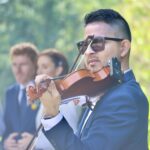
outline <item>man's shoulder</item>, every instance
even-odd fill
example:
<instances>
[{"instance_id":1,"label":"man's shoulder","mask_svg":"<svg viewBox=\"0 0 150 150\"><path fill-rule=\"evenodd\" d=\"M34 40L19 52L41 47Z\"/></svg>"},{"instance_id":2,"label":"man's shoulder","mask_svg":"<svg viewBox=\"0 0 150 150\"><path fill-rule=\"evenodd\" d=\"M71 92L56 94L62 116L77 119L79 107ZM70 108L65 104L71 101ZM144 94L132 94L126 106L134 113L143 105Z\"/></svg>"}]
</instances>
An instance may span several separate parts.
<instances>
[{"instance_id":1,"label":"man's shoulder","mask_svg":"<svg viewBox=\"0 0 150 150\"><path fill-rule=\"evenodd\" d=\"M6 90L6 94L16 91L19 89L19 85L16 83L9 85Z\"/></svg>"},{"instance_id":2,"label":"man's shoulder","mask_svg":"<svg viewBox=\"0 0 150 150\"><path fill-rule=\"evenodd\" d=\"M102 101L109 103L114 102L119 102L119 103L124 101L125 99L125 101L131 103L129 102L137 103L137 101L143 100L145 99L146 101L146 98L139 84L134 80L130 80L130 81L122 83L112 88L105 93L102 99Z\"/></svg>"},{"instance_id":3,"label":"man's shoulder","mask_svg":"<svg viewBox=\"0 0 150 150\"><path fill-rule=\"evenodd\" d=\"M125 94L129 95L133 93L131 92L134 91L141 90L139 84L134 80L129 80L131 81L120 83L122 84L119 84L111 89L109 90L107 94L110 95L120 95Z\"/></svg>"}]
</instances>

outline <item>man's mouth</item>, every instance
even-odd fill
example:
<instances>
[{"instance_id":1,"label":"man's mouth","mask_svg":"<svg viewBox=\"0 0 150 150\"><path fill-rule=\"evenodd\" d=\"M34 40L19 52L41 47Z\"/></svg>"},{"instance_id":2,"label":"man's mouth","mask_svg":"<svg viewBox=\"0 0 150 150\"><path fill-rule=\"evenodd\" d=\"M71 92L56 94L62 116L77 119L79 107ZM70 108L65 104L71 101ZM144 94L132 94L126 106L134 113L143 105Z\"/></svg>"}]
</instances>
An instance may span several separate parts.
<instances>
[{"instance_id":1,"label":"man's mouth","mask_svg":"<svg viewBox=\"0 0 150 150\"><path fill-rule=\"evenodd\" d=\"M98 59L93 58L88 60L88 65L93 66L100 62Z\"/></svg>"}]
</instances>

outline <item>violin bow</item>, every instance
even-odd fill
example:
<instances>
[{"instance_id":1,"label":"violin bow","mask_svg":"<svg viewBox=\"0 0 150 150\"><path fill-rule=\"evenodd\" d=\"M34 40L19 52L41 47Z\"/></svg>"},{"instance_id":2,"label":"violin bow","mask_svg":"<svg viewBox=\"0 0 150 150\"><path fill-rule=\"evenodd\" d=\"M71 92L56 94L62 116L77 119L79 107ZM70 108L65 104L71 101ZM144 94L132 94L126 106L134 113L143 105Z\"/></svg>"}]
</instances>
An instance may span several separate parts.
<instances>
[{"instance_id":1,"label":"violin bow","mask_svg":"<svg viewBox=\"0 0 150 150\"><path fill-rule=\"evenodd\" d=\"M82 50L80 50L71 68L69 72L70 74L72 72L78 60L82 53L83 50L85 54L85 51L88 49L92 42L94 37L94 35L90 36L88 36L85 41L89 40L90 39L91 40L88 44L86 48L87 49ZM79 64L76 68L75 70L78 68L81 63L82 59L83 60L82 58ZM85 56L81 57L84 58L84 57Z\"/></svg>"},{"instance_id":2,"label":"violin bow","mask_svg":"<svg viewBox=\"0 0 150 150\"><path fill-rule=\"evenodd\" d=\"M73 70L78 60L81 55L81 51L80 50L71 68L69 71L70 74Z\"/></svg>"},{"instance_id":3,"label":"violin bow","mask_svg":"<svg viewBox=\"0 0 150 150\"><path fill-rule=\"evenodd\" d=\"M32 145L36 137L38 137L38 134L39 132L42 128L43 127L41 123L38 128L34 134L34 135L27 147L26 150L30 150L30 148ZM78 60L82 53L82 51L79 51L79 52L70 70L69 71L70 74L72 72L74 68L77 63ZM90 37L91 39L91 40L87 47L84 51L85 52L88 47L89 47L93 40L94 36L94 35ZM77 69L81 63L83 59L84 55L81 59L81 60L76 68ZM65 76L60 76L62 77L57 77L59 78L63 78ZM56 77L55 79L54 77L54 80L58 78ZM89 38L88 36L86 40Z\"/></svg>"},{"instance_id":4,"label":"violin bow","mask_svg":"<svg viewBox=\"0 0 150 150\"><path fill-rule=\"evenodd\" d=\"M39 131L41 130L43 126L42 123L41 123L36 131L33 136L31 140L26 149L26 150L30 150L31 146L33 146L34 141L37 137L38 138ZM32 149L31 148L31 150L32 150Z\"/></svg>"}]
</instances>

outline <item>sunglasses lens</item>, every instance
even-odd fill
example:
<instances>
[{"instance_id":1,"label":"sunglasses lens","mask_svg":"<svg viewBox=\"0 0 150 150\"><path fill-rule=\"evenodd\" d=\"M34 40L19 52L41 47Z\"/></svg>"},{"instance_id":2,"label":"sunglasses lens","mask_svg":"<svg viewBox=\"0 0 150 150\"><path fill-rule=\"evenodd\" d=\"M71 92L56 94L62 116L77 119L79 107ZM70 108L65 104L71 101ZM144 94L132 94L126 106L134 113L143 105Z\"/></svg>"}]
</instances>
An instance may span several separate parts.
<instances>
[{"instance_id":1,"label":"sunglasses lens","mask_svg":"<svg viewBox=\"0 0 150 150\"><path fill-rule=\"evenodd\" d=\"M102 38L97 38L93 39L93 40L91 44L91 48L92 46L93 51L98 52L104 50L105 46L105 40Z\"/></svg>"},{"instance_id":2,"label":"sunglasses lens","mask_svg":"<svg viewBox=\"0 0 150 150\"><path fill-rule=\"evenodd\" d=\"M81 54L85 54L84 53L88 46L88 43L85 41L80 41L82 42L78 42L77 45L79 52L81 52Z\"/></svg>"},{"instance_id":3,"label":"sunglasses lens","mask_svg":"<svg viewBox=\"0 0 150 150\"><path fill-rule=\"evenodd\" d=\"M89 43L91 47L94 52L98 52L104 50L105 46L105 39L101 37L93 38L93 36L90 36L85 40L77 43L78 50L79 50L83 55L89 45Z\"/></svg>"},{"instance_id":4,"label":"sunglasses lens","mask_svg":"<svg viewBox=\"0 0 150 150\"><path fill-rule=\"evenodd\" d=\"M85 40L77 43L78 50L82 53L80 54L84 54L84 53L86 50L88 46L91 42L93 38L93 36L88 36Z\"/></svg>"}]
</instances>

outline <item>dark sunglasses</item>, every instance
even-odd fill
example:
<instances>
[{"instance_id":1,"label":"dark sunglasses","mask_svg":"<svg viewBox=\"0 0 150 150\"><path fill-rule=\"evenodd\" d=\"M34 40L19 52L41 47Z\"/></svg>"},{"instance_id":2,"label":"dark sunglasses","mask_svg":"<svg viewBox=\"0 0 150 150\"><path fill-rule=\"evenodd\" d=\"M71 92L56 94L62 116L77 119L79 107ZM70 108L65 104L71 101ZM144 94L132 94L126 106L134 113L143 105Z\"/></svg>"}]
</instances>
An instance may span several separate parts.
<instances>
[{"instance_id":1,"label":"dark sunglasses","mask_svg":"<svg viewBox=\"0 0 150 150\"><path fill-rule=\"evenodd\" d=\"M105 41L108 40L119 42L125 39L118 38L104 37L99 37L89 36L83 41L81 41L77 43L77 46L80 53L81 51L81 54L84 54L89 45L90 45L93 51L95 52L99 52L104 50L105 48Z\"/></svg>"}]
</instances>

